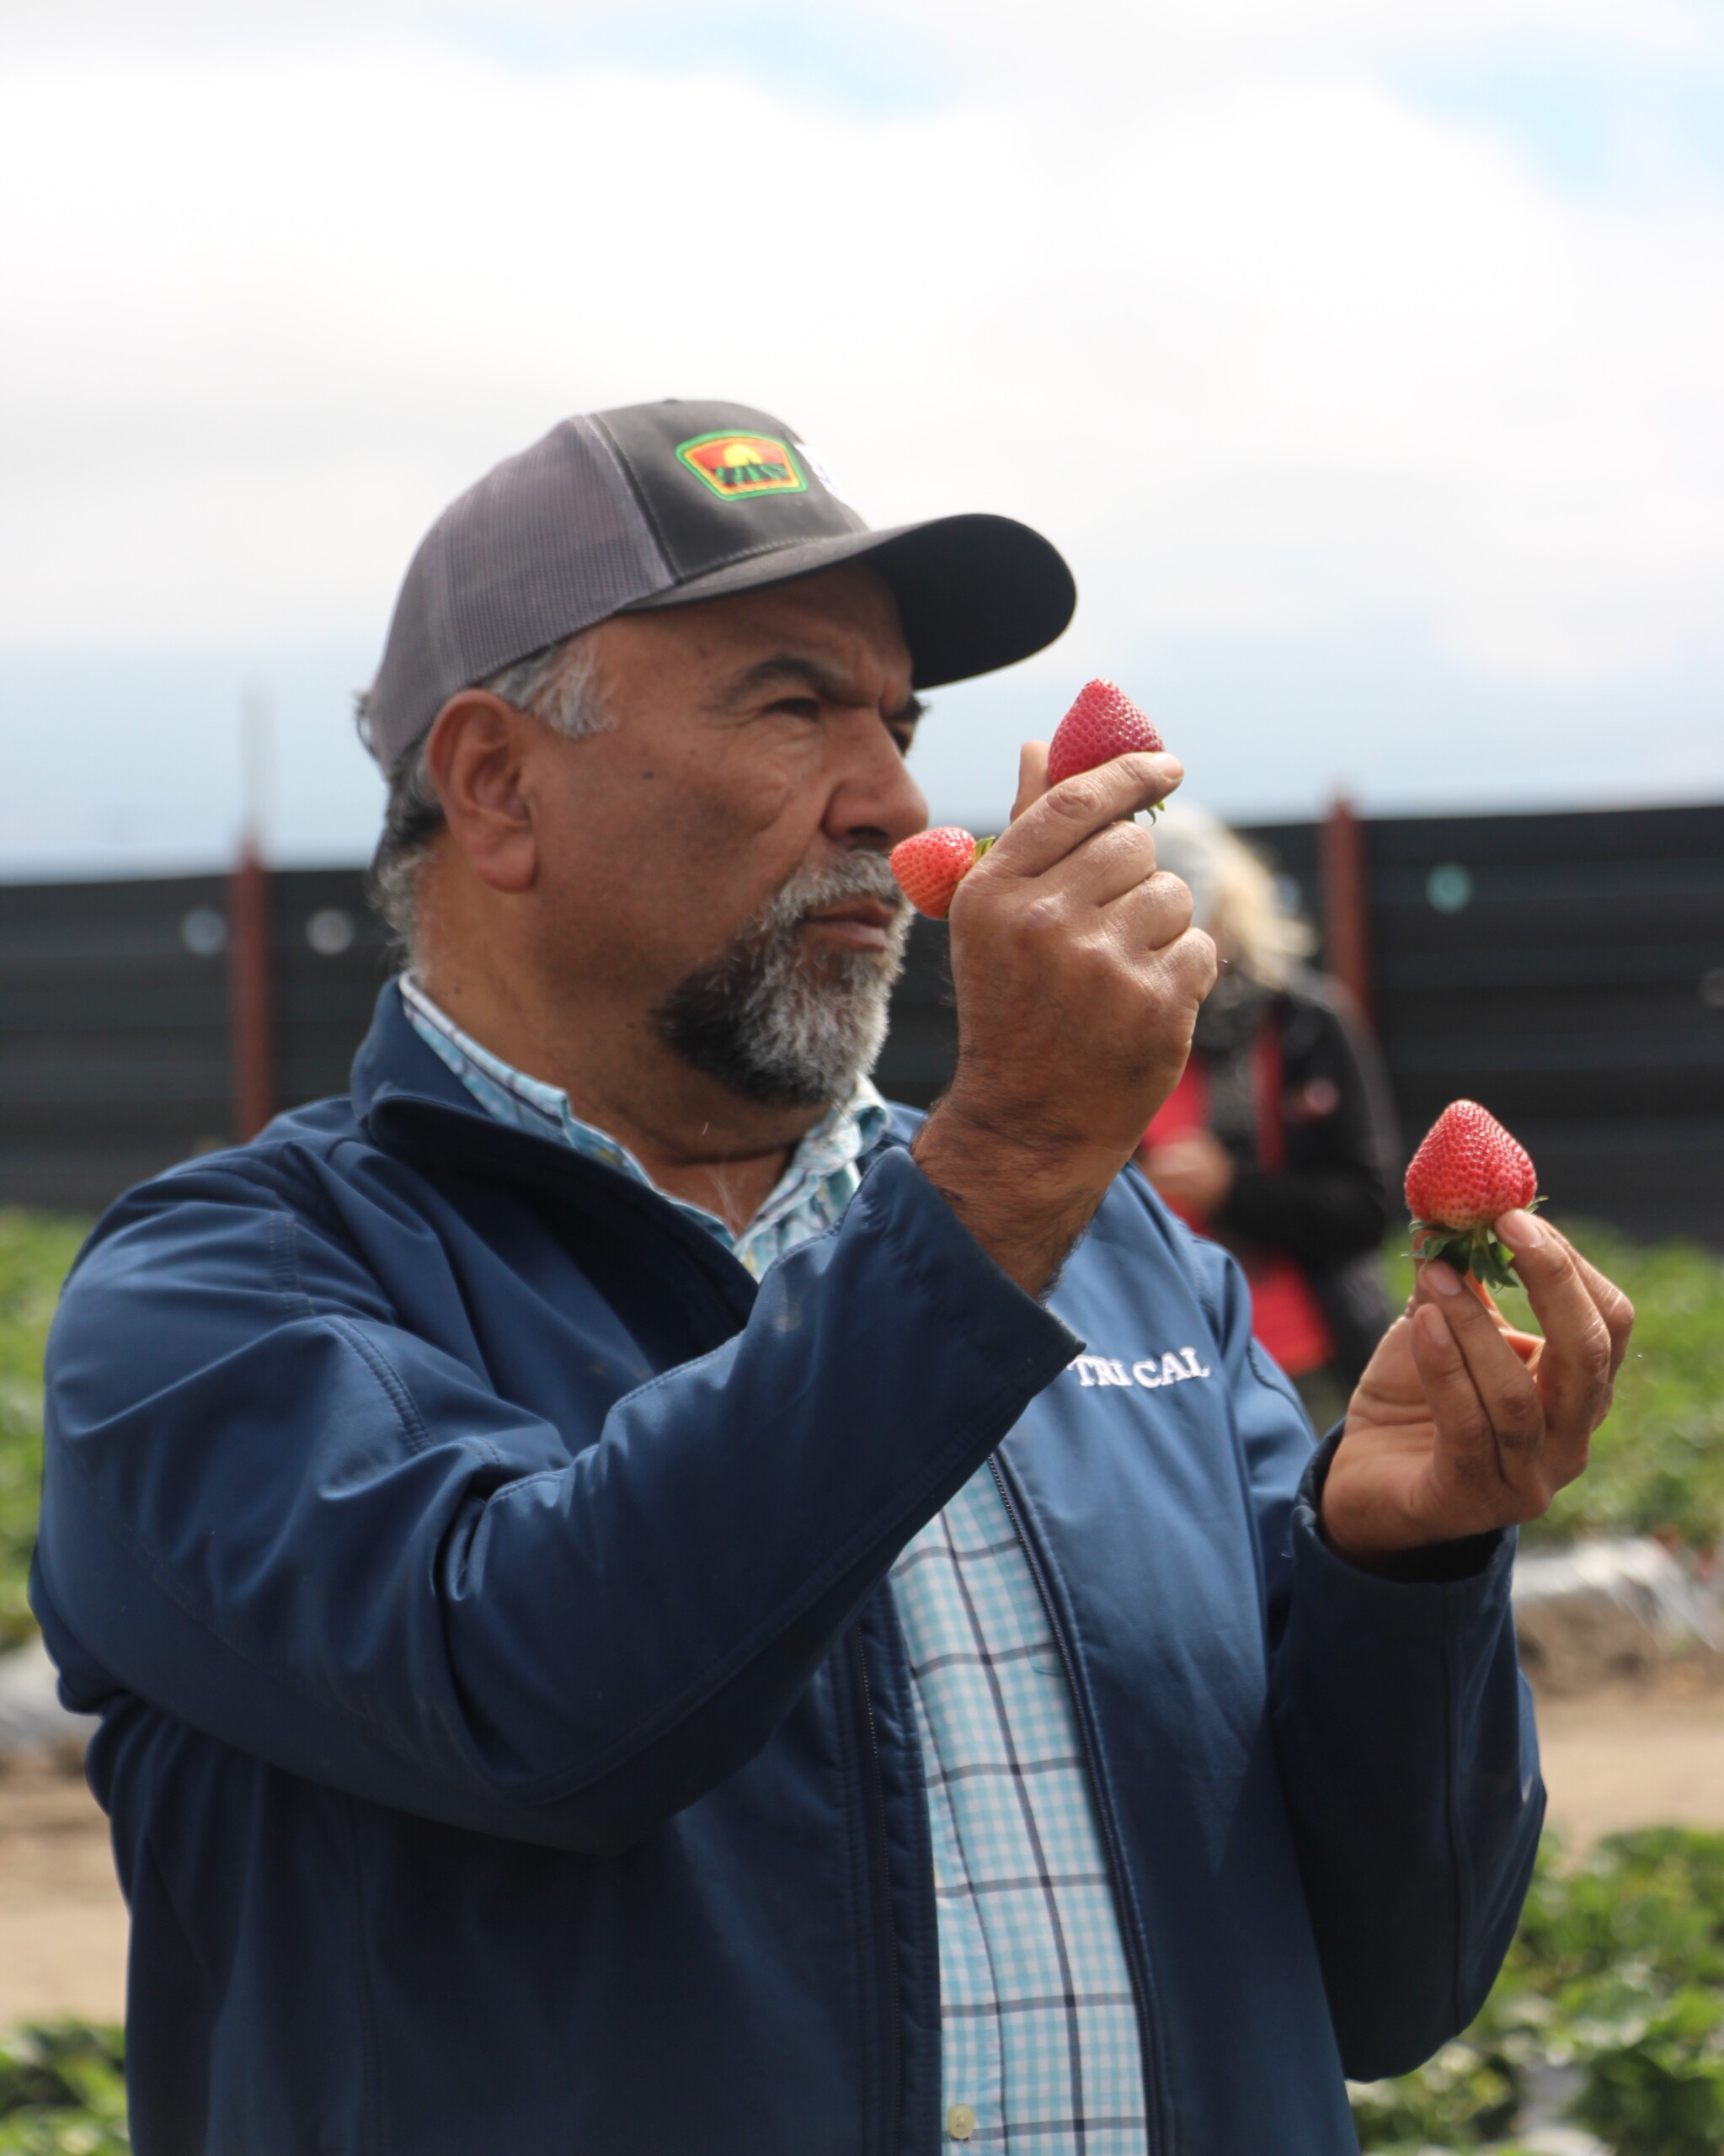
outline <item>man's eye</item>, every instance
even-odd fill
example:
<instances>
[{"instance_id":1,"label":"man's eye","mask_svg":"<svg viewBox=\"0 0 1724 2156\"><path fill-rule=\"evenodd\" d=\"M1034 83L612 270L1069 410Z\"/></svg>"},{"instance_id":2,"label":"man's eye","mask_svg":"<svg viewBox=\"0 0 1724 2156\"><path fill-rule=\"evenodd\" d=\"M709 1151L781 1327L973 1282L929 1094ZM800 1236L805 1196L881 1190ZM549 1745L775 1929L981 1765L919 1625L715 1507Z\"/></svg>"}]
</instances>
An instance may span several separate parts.
<instances>
[{"instance_id":1,"label":"man's eye","mask_svg":"<svg viewBox=\"0 0 1724 2156\"><path fill-rule=\"evenodd\" d=\"M811 696L790 696L777 700L768 707L771 711L778 712L810 721L819 720L822 707L818 698Z\"/></svg>"}]
</instances>

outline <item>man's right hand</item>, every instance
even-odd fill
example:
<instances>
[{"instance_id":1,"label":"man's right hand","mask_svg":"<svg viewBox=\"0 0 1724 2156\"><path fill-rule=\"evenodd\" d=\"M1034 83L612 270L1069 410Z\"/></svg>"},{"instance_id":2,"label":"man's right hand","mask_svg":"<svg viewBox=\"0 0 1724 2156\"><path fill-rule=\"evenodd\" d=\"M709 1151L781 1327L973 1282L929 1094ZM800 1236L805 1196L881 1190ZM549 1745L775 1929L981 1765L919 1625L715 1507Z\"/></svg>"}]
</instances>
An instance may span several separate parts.
<instances>
[{"instance_id":1,"label":"man's right hand","mask_svg":"<svg viewBox=\"0 0 1724 2156\"><path fill-rule=\"evenodd\" d=\"M1129 755L1047 788L1044 748L1029 744L1011 826L963 881L951 909L951 956L958 1009L958 1054L953 1080L912 1149L920 1166L997 1263L1032 1294L1043 1289L1183 1070L1198 1007L1216 977L1214 945L1190 925L1191 894L1180 880L1156 868L1152 835L1128 819L1177 787L1183 769L1172 755Z\"/></svg>"}]
</instances>

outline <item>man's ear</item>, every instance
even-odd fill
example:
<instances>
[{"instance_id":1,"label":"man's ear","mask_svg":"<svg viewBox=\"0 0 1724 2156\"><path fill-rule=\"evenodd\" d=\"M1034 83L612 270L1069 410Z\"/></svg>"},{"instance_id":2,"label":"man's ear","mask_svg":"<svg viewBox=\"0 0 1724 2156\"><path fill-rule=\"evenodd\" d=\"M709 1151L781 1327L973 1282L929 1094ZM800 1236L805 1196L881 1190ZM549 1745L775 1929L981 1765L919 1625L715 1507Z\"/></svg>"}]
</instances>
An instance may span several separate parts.
<instances>
[{"instance_id":1,"label":"man's ear","mask_svg":"<svg viewBox=\"0 0 1724 2156\"><path fill-rule=\"evenodd\" d=\"M441 804L451 838L480 880L499 892L518 893L531 888L537 869L536 831L523 776L541 723L485 690L462 690L443 707L431 728L426 751L428 773Z\"/></svg>"}]
</instances>

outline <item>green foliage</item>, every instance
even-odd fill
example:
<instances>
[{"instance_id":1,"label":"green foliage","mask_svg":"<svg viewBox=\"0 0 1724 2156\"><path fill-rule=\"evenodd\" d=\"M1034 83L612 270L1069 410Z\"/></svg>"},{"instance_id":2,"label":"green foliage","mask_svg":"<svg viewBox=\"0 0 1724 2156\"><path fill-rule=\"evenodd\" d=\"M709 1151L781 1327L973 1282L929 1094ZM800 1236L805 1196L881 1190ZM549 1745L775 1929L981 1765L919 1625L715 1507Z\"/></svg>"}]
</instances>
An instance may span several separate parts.
<instances>
[{"instance_id":1,"label":"green foliage","mask_svg":"<svg viewBox=\"0 0 1724 2156\"><path fill-rule=\"evenodd\" d=\"M1715 2156L1724 2142L1724 2044L1720 2041L1724 2005L1714 1993L1684 1988L1647 2015L1629 2015L1618 2026L1615 2042L1599 2045L1591 2053L1587 2089L1573 2109L1574 2119L1632 2156Z\"/></svg>"},{"instance_id":2,"label":"green foliage","mask_svg":"<svg viewBox=\"0 0 1724 2156\"><path fill-rule=\"evenodd\" d=\"M1538 2065L1577 2069L1579 2087L1567 2116L1625 2156L1718 2156L1724 2131L1724 1835L1660 1828L1609 1837L1583 1864L1567 1865L1548 1837L1515 1941L1489 2000L1472 2027L1416 2073L1353 2090L1355 2116L1365 2150L1476 2149L1511 2127Z\"/></svg>"},{"instance_id":3,"label":"green foliage","mask_svg":"<svg viewBox=\"0 0 1724 2156\"><path fill-rule=\"evenodd\" d=\"M87 1230L83 1223L17 1211L0 1210L0 1651L28 1640L34 1628L25 1599L25 1579L34 1537L40 1479L42 1448L41 1362L43 1349L60 1287Z\"/></svg>"},{"instance_id":4,"label":"green foliage","mask_svg":"<svg viewBox=\"0 0 1724 2156\"><path fill-rule=\"evenodd\" d=\"M1636 1309L1635 1334L1619 1380L1613 1414L1595 1438L1588 1473L1561 1493L1548 1518L1529 1532L1540 1540L1566 1540L1586 1534L1675 1529L1692 1547L1703 1548L1724 1539L1724 1259L1697 1245L1682 1242L1638 1246L1604 1228L1565 1221L1559 1224L1588 1258L1625 1290ZM1412 1263L1404 1245L1389 1256L1390 1289L1398 1308L1412 1286ZM1512 1322L1536 1331L1524 1293L1511 1288L1497 1296Z\"/></svg>"},{"instance_id":5,"label":"green foliage","mask_svg":"<svg viewBox=\"0 0 1724 2156\"><path fill-rule=\"evenodd\" d=\"M1519 2080L1475 2027L1467 2040L1450 2042L1415 2074L1352 2088L1353 2107L1362 2148L1368 2150L1422 2150L1435 2146L1470 2150L1512 2124L1521 2103Z\"/></svg>"},{"instance_id":6,"label":"green foliage","mask_svg":"<svg viewBox=\"0 0 1724 2156\"><path fill-rule=\"evenodd\" d=\"M15 2030L0 2038L0 2156L120 2156L131 2147L125 2123L123 2036L120 2030L68 2020Z\"/></svg>"}]
</instances>

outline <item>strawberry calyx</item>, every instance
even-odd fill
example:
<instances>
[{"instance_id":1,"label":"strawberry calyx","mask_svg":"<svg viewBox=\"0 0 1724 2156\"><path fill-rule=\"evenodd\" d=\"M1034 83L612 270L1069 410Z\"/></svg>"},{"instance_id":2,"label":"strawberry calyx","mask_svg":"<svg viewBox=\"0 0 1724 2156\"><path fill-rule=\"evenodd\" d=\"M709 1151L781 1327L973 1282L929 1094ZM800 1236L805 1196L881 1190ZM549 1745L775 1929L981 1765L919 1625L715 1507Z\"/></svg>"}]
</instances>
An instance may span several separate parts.
<instances>
[{"instance_id":1,"label":"strawberry calyx","mask_svg":"<svg viewBox=\"0 0 1724 2156\"><path fill-rule=\"evenodd\" d=\"M1416 1267L1437 1260L1447 1263L1459 1274L1492 1286L1505 1288L1519 1284L1513 1251L1497 1236L1492 1222L1465 1229L1415 1219L1412 1224L1412 1252ZM1535 1197L1520 1209L1534 1211L1545 1202L1542 1197Z\"/></svg>"}]
</instances>

